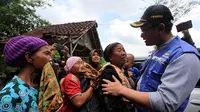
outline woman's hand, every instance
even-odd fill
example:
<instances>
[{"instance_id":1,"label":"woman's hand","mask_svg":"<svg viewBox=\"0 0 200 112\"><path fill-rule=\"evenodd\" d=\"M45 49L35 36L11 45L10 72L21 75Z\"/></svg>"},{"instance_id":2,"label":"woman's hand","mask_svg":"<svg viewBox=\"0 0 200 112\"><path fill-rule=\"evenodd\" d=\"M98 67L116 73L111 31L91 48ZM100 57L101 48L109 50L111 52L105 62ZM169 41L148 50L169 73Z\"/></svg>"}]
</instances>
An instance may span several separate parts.
<instances>
[{"instance_id":1,"label":"woman's hand","mask_svg":"<svg viewBox=\"0 0 200 112\"><path fill-rule=\"evenodd\" d=\"M103 81L107 84L102 84L103 89L101 90L103 90L103 94L109 94L114 96L118 96L121 95L121 92L123 88L122 84L120 83L114 75L112 75L112 76L114 80L114 82L108 81L110 80L103 79Z\"/></svg>"},{"instance_id":2,"label":"woman's hand","mask_svg":"<svg viewBox=\"0 0 200 112\"><path fill-rule=\"evenodd\" d=\"M93 80L90 79L90 85L92 86L94 84Z\"/></svg>"},{"instance_id":3,"label":"woman's hand","mask_svg":"<svg viewBox=\"0 0 200 112\"><path fill-rule=\"evenodd\" d=\"M90 87L93 87L91 88L96 89L96 85L94 81L95 80L90 79Z\"/></svg>"}]
</instances>

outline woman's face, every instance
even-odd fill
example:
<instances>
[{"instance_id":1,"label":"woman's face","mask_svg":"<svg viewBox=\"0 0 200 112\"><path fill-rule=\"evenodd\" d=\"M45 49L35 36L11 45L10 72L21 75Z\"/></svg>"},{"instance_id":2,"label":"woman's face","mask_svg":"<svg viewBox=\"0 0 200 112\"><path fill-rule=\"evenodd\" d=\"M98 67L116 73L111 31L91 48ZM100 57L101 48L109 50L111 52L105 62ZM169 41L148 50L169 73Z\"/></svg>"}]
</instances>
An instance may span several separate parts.
<instances>
[{"instance_id":1,"label":"woman's face","mask_svg":"<svg viewBox=\"0 0 200 112\"><path fill-rule=\"evenodd\" d=\"M83 63L82 59L80 59L80 60L76 62L73 66L70 71L75 74L77 74L81 72L81 70Z\"/></svg>"},{"instance_id":2,"label":"woman's face","mask_svg":"<svg viewBox=\"0 0 200 112\"><path fill-rule=\"evenodd\" d=\"M123 67L126 62L127 59L126 52L122 44L120 44L116 45L113 49L113 52L110 61L111 59L111 63L119 67Z\"/></svg>"},{"instance_id":3,"label":"woman's face","mask_svg":"<svg viewBox=\"0 0 200 112\"><path fill-rule=\"evenodd\" d=\"M41 69L39 70L43 69L44 65L48 62L52 61L51 54L51 48L47 45L42 47L32 55L33 65L36 69Z\"/></svg>"},{"instance_id":4,"label":"woman's face","mask_svg":"<svg viewBox=\"0 0 200 112\"><path fill-rule=\"evenodd\" d=\"M98 53L96 52L95 51L92 55L92 62L97 63L97 65L100 61L100 57Z\"/></svg>"}]
</instances>

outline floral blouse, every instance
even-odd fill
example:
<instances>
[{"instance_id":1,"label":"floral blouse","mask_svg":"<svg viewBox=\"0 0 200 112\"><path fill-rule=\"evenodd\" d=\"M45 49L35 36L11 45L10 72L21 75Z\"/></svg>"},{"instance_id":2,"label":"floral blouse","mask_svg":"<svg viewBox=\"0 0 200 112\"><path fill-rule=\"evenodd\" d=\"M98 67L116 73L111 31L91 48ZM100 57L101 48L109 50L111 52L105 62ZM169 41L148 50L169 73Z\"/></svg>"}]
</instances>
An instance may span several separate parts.
<instances>
[{"instance_id":1,"label":"floral blouse","mask_svg":"<svg viewBox=\"0 0 200 112\"><path fill-rule=\"evenodd\" d=\"M38 110L37 103L38 91L35 89L31 87L23 81L17 76L14 76L12 80L8 83L7 84L0 92L0 112L33 112L37 112Z\"/></svg>"}]
</instances>

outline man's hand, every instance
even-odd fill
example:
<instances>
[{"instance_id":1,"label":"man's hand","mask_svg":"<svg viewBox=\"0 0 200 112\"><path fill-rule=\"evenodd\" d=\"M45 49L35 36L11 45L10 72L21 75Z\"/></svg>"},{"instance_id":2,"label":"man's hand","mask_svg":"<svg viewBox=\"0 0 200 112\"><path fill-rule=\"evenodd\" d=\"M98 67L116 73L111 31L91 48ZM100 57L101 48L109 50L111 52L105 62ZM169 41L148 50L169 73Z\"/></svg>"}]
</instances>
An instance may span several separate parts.
<instances>
[{"instance_id":1,"label":"man's hand","mask_svg":"<svg viewBox=\"0 0 200 112\"><path fill-rule=\"evenodd\" d=\"M120 83L114 75L112 75L112 76L114 80L114 82L108 81L110 80L103 79L104 82L108 84L102 84L103 89L101 90L103 90L103 94L109 94L114 96L118 96L121 95L121 92L123 88L122 84Z\"/></svg>"},{"instance_id":2,"label":"man's hand","mask_svg":"<svg viewBox=\"0 0 200 112\"><path fill-rule=\"evenodd\" d=\"M189 31L187 30L183 30L182 33L185 34L189 34Z\"/></svg>"}]
</instances>

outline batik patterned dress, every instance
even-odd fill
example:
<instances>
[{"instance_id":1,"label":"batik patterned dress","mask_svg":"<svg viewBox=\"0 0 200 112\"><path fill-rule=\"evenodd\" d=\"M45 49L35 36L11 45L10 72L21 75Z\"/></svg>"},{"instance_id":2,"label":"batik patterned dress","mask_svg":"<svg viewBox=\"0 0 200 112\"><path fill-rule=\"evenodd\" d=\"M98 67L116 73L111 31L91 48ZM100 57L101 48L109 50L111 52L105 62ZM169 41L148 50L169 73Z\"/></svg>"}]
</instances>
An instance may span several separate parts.
<instances>
[{"instance_id":1,"label":"batik patterned dress","mask_svg":"<svg viewBox=\"0 0 200 112\"><path fill-rule=\"evenodd\" d=\"M38 107L38 111L41 112L59 112L59 110L62 106L63 102L62 96L60 88L56 75L52 66L50 63L47 63L44 67L42 73L40 81L39 93L38 100L39 100Z\"/></svg>"}]
</instances>

